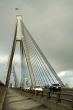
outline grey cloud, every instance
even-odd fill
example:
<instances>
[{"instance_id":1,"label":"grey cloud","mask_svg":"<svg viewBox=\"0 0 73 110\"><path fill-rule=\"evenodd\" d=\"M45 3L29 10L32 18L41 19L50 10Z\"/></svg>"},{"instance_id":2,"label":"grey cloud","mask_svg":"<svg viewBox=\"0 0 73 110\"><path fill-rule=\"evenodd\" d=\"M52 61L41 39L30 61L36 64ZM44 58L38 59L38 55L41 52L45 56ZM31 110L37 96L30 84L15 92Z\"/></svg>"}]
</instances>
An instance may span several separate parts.
<instances>
[{"instance_id":1,"label":"grey cloud","mask_svg":"<svg viewBox=\"0 0 73 110\"><path fill-rule=\"evenodd\" d=\"M33 37L43 52L54 68L58 73L65 70L72 70L73 68L73 0L11 0L3 1L5 0L1 1L0 2L0 53L7 54L9 54L11 48L14 33L16 14L22 14L23 20L26 26ZM14 9L17 7L18 7L20 11L18 12Z\"/></svg>"},{"instance_id":2,"label":"grey cloud","mask_svg":"<svg viewBox=\"0 0 73 110\"><path fill-rule=\"evenodd\" d=\"M66 83L69 84L70 87L73 87L73 72L72 72L68 70L69 71L65 71L65 74L62 76L60 76L61 79L64 83L65 85ZM72 71L73 71L73 70L72 69Z\"/></svg>"}]
</instances>

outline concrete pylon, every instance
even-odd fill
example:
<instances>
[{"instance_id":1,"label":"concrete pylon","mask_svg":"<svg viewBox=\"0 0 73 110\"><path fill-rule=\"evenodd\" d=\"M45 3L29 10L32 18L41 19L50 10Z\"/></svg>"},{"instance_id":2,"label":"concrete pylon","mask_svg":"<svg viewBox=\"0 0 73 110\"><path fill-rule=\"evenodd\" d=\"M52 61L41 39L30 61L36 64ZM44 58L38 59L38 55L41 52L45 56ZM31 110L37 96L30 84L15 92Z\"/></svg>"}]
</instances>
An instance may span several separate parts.
<instances>
[{"instance_id":1,"label":"concrete pylon","mask_svg":"<svg viewBox=\"0 0 73 110\"><path fill-rule=\"evenodd\" d=\"M11 52L10 55L7 69L7 75L6 82L6 86L10 85L9 84L10 77L11 73L12 63L15 50L16 44L18 42L20 42L20 46L23 46L21 49L23 48L23 51L26 51L24 52L25 54L27 63L30 77L31 79L31 84L33 88L34 86L35 88L36 84L33 72L32 67L30 60L29 51L28 50L26 41L23 30L23 25L22 16L21 15L17 15L16 18L16 26L15 30L14 39ZM22 45L21 44L22 42ZM21 52L21 51L20 50L20 52Z\"/></svg>"}]
</instances>

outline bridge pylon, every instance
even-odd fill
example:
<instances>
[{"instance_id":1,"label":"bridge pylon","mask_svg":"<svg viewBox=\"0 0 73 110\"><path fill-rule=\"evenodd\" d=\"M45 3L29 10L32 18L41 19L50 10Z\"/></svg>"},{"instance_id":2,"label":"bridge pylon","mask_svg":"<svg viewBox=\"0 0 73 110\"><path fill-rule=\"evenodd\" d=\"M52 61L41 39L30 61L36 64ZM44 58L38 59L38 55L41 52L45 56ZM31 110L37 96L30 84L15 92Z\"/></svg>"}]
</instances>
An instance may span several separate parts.
<instances>
[{"instance_id":1,"label":"bridge pylon","mask_svg":"<svg viewBox=\"0 0 73 110\"><path fill-rule=\"evenodd\" d=\"M26 65L28 69L30 78L31 80L31 86L33 87L38 86L42 86L40 87L48 85L49 86L53 84L58 83L62 86L64 86L63 82L61 80L58 76L57 74L51 65L48 61L47 59L39 47L35 41L32 37L31 35L25 26L23 22L22 17L21 15L17 15L16 18L16 25L15 30L13 43L9 59L7 71L6 86L10 85L9 84L9 83L11 72L13 57L15 52L15 48L18 41L20 45L21 62L21 87L24 87L24 83L25 83L24 79L25 75L24 77L24 71L22 70L27 68L22 68L24 61L24 56L27 64L28 65Z\"/></svg>"},{"instance_id":2,"label":"bridge pylon","mask_svg":"<svg viewBox=\"0 0 73 110\"><path fill-rule=\"evenodd\" d=\"M15 30L14 39L11 52L9 59L7 71L6 85L7 87L9 84L10 77L11 73L12 63L15 50L16 44L18 42L20 42L20 47L21 51L20 51L22 56L23 56L23 52L24 50L27 62L29 73L31 80L31 84L33 88L34 86L35 88L36 84L33 72L32 67L30 60L29 51L28 50L26 41L23 30L23 25L22 16L21 15L17 15L16 18L17 18L16 21L16 25ZM21 74L21 78L23 78L22 72Z\"/></svg>"}]
</instances>

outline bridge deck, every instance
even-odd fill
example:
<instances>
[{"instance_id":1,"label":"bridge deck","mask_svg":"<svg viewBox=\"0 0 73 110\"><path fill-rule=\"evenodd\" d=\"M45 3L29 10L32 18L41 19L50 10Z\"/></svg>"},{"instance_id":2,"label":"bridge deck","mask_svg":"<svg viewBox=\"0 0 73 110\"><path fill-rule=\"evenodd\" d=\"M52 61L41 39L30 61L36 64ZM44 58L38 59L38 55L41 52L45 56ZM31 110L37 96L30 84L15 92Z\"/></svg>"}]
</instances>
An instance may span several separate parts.
<instances>
[{"instance_id":1,"label":"bridge deck","mask_svg":"<svg viewBox=\"0 0 73 110\"><path fill-rule=\"evenodd\" d=\"M25 94L23 97L23 92L18 91L20 92L15 91L17 90L9 89L7 93L4 105L3 110L47 110L49 109L44 106L35 101L34 101L31 99L25 96Z\"/></svg>"}]
</instances>

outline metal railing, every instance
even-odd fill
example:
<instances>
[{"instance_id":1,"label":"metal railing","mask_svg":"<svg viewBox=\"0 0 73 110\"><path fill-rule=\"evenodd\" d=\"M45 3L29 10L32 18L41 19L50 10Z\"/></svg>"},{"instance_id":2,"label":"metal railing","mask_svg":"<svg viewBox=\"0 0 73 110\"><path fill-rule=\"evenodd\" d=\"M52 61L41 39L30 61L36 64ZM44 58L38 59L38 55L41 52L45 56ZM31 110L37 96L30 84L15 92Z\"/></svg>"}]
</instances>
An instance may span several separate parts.
<instances>
[{"instance_id":1,"label":"metal railing","mask_svg":"<svg viewBox=\"0 0 73 110\"><path fill-rule=\"evenodd\" d=\"M42 98L43 101L44 96L48 102L49 100L52 101L53 101L57 104L60 103L58 104L62 104L70 107L73 108L73 94L66 93L60 92L52 92L48 91L47 93L47 91L43 91L31 90L22 90L27 94L29 94L27 95L31 97L31 98L35 97L35 99L40 98Z\"/></svg>"}]
</instances>

